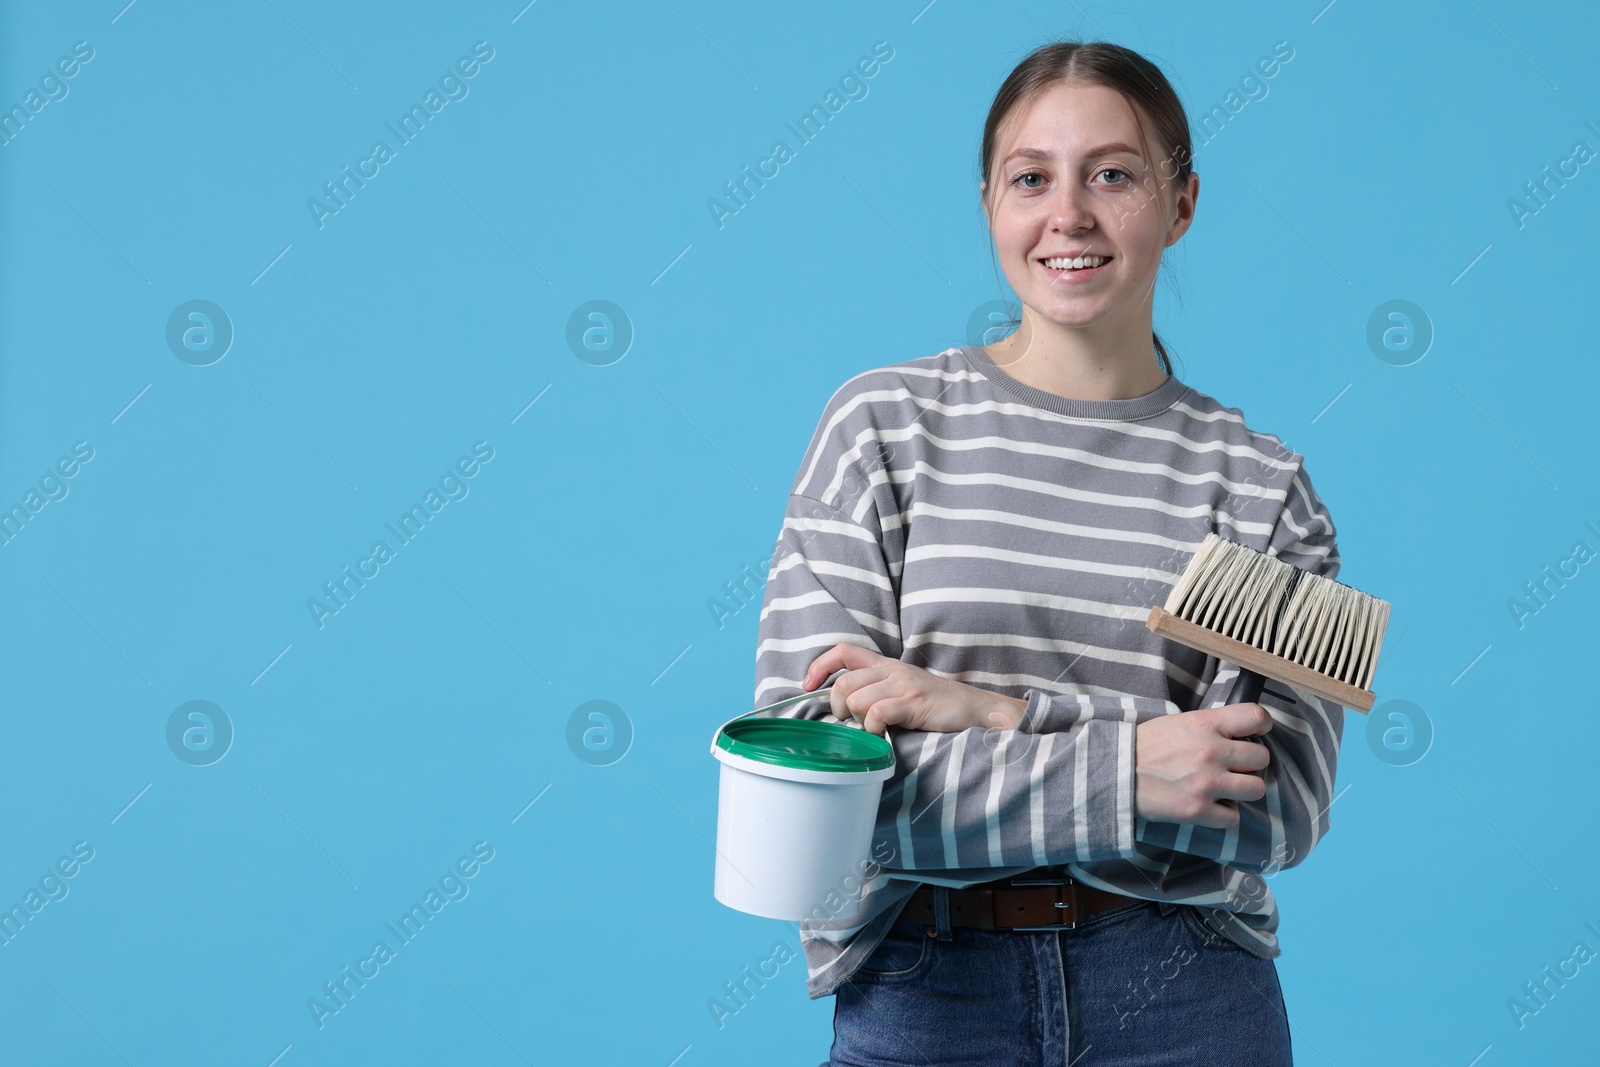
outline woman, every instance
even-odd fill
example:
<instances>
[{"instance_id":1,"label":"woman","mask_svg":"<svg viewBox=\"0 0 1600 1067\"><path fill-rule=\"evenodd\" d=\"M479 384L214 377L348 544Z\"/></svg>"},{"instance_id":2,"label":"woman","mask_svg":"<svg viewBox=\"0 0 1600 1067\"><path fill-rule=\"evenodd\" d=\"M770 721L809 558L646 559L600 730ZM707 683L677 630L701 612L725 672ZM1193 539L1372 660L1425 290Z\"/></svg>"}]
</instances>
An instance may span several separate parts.
<instances>
[{"instance_id":1,"label":"woman","mask_svg":"<svg viewBox=\"0 0 1600 1067\"><path fill-rule=\"evenodd\" d=\"M1142 623L1210 531L1333 579L1339 567L1334 528L1297 455L1177 378L1152 327L1152 289L1163 251L1189 228L1198 194L1186 116L1165 77L1143 57L1113 44L1062 42L1034 51L1003 82L983 129L980 194L1003 270L1024 305L1017 331L990 346L965 345L855 375L830 398L797 475L766 588L757 655L757 705L833 684L829 696L784 708L782 715L832 716L892 739L898 764L882 795L867 876L801 923L811 997L836 994L832 1064L1288 1064L1291 1040L1276 971L1278 911L1263 877L1302 861L1327 829L1343 709L1270 681L1256 704L1231 701L1238 668L1152 635Z\"/></svg>"}]
</instances>

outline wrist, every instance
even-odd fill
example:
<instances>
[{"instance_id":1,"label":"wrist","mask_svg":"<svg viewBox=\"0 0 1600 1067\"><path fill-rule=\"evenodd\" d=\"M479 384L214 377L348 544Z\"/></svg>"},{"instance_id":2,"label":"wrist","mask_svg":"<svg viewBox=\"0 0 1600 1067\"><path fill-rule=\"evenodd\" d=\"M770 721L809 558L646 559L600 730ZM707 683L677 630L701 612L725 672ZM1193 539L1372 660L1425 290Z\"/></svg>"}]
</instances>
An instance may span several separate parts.
<instances>
[{"instance_id":1,"label":"wrist","mask_svg":"<svg viewBox=\"0 0 1600 1067\"><path fill-rule=\"evenodd\" d=\"M1011 730L1016 729L1027 707L1028 701L993 693L990 698L980 709L980 725L997 730Z\"/></svg>"}]
</instances>

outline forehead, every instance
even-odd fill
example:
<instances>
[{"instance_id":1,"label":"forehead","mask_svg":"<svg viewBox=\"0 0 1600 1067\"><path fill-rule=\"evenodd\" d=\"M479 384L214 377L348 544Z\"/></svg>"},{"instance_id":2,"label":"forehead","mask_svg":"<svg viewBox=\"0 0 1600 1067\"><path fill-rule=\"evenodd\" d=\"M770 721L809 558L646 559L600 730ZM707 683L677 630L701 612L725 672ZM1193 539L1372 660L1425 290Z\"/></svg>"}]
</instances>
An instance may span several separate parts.
<instances>
[{"instance_id":1,"label":"forehead","mask_svg":"<svg viewBox=\"0 0 1600 1067\"><path fill-rule=\"evenodd\" d=\"M1057 156L1074 157L1107 143L1122 142L1142 155L1140 126L1133 104L1119 91L1102 85L1073 82L1056 82L1016 106L1008 115L997 132L995 158L1002 163L1019 148L1042 149Z\"/></svg>"}]
</instances>

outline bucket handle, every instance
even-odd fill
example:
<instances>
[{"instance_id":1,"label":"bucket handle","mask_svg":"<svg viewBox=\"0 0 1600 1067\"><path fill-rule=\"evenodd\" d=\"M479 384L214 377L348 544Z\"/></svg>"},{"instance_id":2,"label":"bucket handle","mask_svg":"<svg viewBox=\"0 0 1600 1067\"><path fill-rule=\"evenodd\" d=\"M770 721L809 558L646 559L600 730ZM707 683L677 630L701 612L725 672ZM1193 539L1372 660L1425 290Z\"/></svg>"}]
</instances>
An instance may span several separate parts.
<instances>
[{"instance_id":1,"label":"bucket handle","mask_svg":"<svg viewBox=\"0 0 1600 1067\"><path fill-rule=\"evenodd\" d=\"M715 737L723 732L727 726L740 719L745 717L775 710L792 704L799 703L830 693L834 686L828 685L813 691L807 692L740 714L719 727L712 740L715 745ZM889 732L891 727L885 726L885 740L893 744L893 737Z\"/></svg>"}]
</instances>

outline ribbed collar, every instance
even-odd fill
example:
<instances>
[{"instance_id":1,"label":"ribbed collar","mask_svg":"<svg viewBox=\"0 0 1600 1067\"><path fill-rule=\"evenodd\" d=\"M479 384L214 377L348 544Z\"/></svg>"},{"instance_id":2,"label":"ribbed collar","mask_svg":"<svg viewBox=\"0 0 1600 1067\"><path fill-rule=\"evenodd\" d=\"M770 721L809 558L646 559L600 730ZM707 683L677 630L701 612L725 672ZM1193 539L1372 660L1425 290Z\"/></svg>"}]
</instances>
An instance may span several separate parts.
<instances>
[{"instance_id":1,"label":"ribbed collar","mask_svg":"<svg viewBox=\"0 0 1600 1067\"><path fill-rule=\"evenodd\" d=\"M1023 402L1066 417L1096 420L1127 421L1147 417L1166 409L1189 391L1189 387L1170 374L1163 384L1145 395L1127 399L1093 400L1069 398L1028 385L1014 378L994 363L980 345L960 345L960 350L970 366L998 387Z\"/></svg>"}]
</instances>

